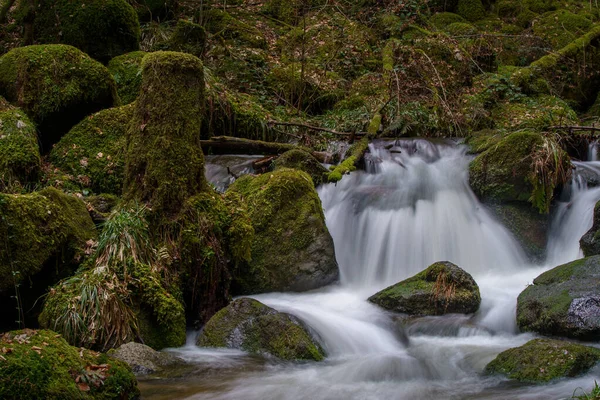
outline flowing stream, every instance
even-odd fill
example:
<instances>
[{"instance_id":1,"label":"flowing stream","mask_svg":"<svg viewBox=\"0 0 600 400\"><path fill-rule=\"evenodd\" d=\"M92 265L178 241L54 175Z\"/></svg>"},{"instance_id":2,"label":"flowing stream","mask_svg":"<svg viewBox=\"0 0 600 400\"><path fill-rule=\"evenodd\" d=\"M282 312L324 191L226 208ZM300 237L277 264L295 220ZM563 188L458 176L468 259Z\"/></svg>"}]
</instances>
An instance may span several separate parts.
<instances>
[{"instance_id":1,"label":"flowing stream","mask_svg":"<svg viewBox=\"0 0 600 400\"><path fill-rule=\"evenodd\" d=\"M570 398L578 387L589 390L600 368L583 377L541 386L518 384L496 377L486 377L481 374L486 364L501 351L524 344L535 336L517 333L515 319L516 297L533 279L547 269L580 257L579 238L591 227L594 205L600 198L600 189L588 187L583 173L600 175L600 162L576 163L577 170L572 183L557 206L551 229L547 262L543 265L531 265L513 236L477 201L468 184L468 166L470 159L462 146L418 140L404 140L371 145L366 170L349 175L336 185L328 184L319 189L328 227L334 239L341 277L338 285L307 293L273 293L253 297L272 307L298 316L317 334L328 355L325 361L318 363L283 363L234 351L199 349L192 344L172 351L197 366L197 372L180 379L141 381L144 398L235 399L489 399L549 399ZM480 287L483 305L474 316L451 315L416 319L404 326L397 317L367 302L367 298L381 289L413 275L436 261L451 261L472 274Z\"/></svg>"}]
</instances>

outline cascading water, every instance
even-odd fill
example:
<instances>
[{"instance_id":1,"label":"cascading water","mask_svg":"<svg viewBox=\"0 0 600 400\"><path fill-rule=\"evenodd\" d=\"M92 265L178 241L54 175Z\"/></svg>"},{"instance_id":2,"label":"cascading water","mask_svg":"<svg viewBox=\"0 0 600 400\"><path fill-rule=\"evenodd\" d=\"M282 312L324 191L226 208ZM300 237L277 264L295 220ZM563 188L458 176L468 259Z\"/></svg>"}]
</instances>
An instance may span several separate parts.
<instances>
[{"instance_id":1,"label":"cascading water","mask_svg":"<svg viewBox=\"0 0 600 400\"><path fill-rule=\"evenodd\" d=\"M569 200L559 205L550 241L549 263L546 267L529 265L518 244L504 227L494 220L477 200L468 185L468 158L463 147L418 140L371 145L366 172L352 173L336 185L326 185L319 189L329 229L334 239L341 276L339 285L312 292L296 294L274 293L254 297L268 305L301 318L318 335L329 357L321 363L287 364L249 362L240 367L239 355L199 349L191 345L177 352L203 366L204 373L197 378L194 399L414 399L447 398L491 399L524 398L533 399L568 398L578 386L589 387L594 378L588 376L544 386L506 385L497 377L482 377L481 370L501 351L524 344L532 336L516 334L515 319L516 297L543 270L579 257L579 238L591 224L591 209L600 196L600 189L587 189L580 179L574 179ZM443 260L453 262L472 274L480 286L482 305L476 316L453 316L422 318L412 322L405 329L389 314L365 300L382 288L415 274L434 262ZM236 360L231 362L215 362L215 357ZM182 396L191 394L188 381ZM167 398L175 397L172 386ZM596 167L588 163L577 168Z\"/></svg>"}]
</instances>

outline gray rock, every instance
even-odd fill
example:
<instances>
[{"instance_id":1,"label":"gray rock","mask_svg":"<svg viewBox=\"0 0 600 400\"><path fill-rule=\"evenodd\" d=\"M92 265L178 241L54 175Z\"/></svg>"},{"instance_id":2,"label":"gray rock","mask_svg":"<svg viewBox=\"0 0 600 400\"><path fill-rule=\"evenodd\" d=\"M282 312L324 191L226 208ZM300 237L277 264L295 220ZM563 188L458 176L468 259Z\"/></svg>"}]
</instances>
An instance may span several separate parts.
<instances>
[{"instance_id":1,"label":"gray rock","mask_svg":"<svg viewBox=\"0 0 600 400\"><path fill-rule=\"evenodd\" d=\"M580 245L583 251L585 256L588 257L596 255L600 255L600 202L598 202L595 207L594 212L594 220L592 228L582 237L580 241Z\"/></svg>"},{"instance_id":2,"label":"gray rock","mask_svg":"<svg viewBox=\"0 0 600 400\"><path fill-rule=\"evenodd\" d=\"M157 351L141 343L130 342L121 346L117 349L110 353L111 357L118 359L128 364L136 375L145 375L160 372L166 368L183 364L183 360L171 354Z\"/></svg>"}]
</instances>

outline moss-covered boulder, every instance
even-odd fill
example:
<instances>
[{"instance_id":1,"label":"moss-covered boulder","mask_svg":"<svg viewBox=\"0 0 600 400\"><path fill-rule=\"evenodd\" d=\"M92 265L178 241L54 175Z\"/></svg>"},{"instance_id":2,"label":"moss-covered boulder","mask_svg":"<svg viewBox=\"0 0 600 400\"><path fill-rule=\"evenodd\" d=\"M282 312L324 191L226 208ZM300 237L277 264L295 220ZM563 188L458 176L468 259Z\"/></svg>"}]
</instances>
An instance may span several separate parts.
<instances>
[{"instance_id":1,"label":"moss-covered boulder","mask_svg":"<svg viewBox=\"0 0 600 400\"><path fill-rule=\"evenodd\" d=\"M142 84L140 96L136 102L133 118L127 133L126 166L124 189L125 200L137 200L149 203L154 211L159 213L173 214L179 211L187 198L204 190L207 186L204 175L204 160L199 141L204 105L204 83L202 61L191 55L174 52L156 52L147 55L142 62Z\"/></svg>"},{"instance_id":2,"label":"moss-covered boulder","mask_svg":"<svg viewBox=\"0 0 600 400\"><path fill-rule=\"evenodd\" d=\"M68 0L37 0L35 10L29 10L34 19L33 31L35 42L44 44L57 43L70 45L78 48L100 62L106 62L119 55L139 49L140 27L136 12L126 0L89 0L84 3ZM22 2L25 8L31 2Z\"/></svg>"},{"instance_id":3,"label":"moss-covered boulder","mask_svg":"<svg viewBox=\"0 0 600 400\"><path fill-rule=\"evenodd\" d=\"M370 297L369 301L391 311L412 315L441 315L449 313L458 313L469 314L478 311L481 300L478 286L470 274L450 262L437 262L418 274L383 290Z\"/></svg>"},{"instance_id":4,"label":"moss-covered boulder","mask_svg":"<svg viewBox=\"0 0 600 400\"><path fill-rule=\"evenodd\" d=\"M69 129L87 115L119 103L113 78L105 67L92 59L74 47L63 45L37 45L17 48L0 57L0 94L10 102L22 109L33 121L39 129L42 149L47 152Z\"/></svg>"},{"instance_id":5,"label":"moss-covered boulder","mask_svg":"<svg viewBox=\"0 0 600 400\"><path fill-rule=\"evenodd\" d=\"M169 50L182 52L191 54L201 58L204 52L206 40L206 34L205 30L201 25L185 20L179 20L176 25L173 33L169 39Z\"/></svg>"},{"instance_id":6,"label":"moss-covered boulder","mask_svg":"<svg viewBox=\"0 0 600 400\"><path fill-rule=\"evenodd\" d=\"M0 397L4 399L21 399L25 400L50 399L56 400L87 399L137 399L140 394L136 380L130 368L123 362L95 352L70 346L66 341L54 332L46 330L23 330L9 332L0 336L0 346L3 350L0 360Z\"/></svg>"},{"instance_id":7,"label":"moss-covered boulder","mask_svg":"<svg viewBox=\"0 0 600 400\"><path fill-rule=\"evenodd\" d=\"M122 361L129 365L136 376L157 373L169 368L183 364L183 360L169 353L156 351L150 347L140 343L130 342L120 346L117 350L112 350L108 353L111 357Z\"/></svg>"},{"instance_id":8,"label":"moss-covered boulder","mask_svg":"<svg viewBox=\"0 0 600 400\"><path fill-rule=\"evenodd\" d=\"M108 63L108 69L114 79L121 104L125 105L133 102L138 97L141 85L142 77L142 67L141 69L142 60L147 53L142 51L134 51L136 52L127 53L114 58Z\"/></svg>"},{"instance_id":9,"label":"moss-covered boulder","mask_svg":"<svg viewBox=\"0 0 600 400\"><path fill-rule=\"evenodd\" d=\"M485 367L485 374L500 374L512 379L523 382L543 383L560 378L575 377L586 372L600 361L600 349L569 342L549 339L534 339L520 347L507 350L501 353Z\"/></svg>"},{"instance_id":10,"label":"moss-covered boulder","mask_svg":"<svg viewBox=\"0 0 600 400\"><path fill-rule=\"evenodd\" d=\"M336 280L339 274L335 254L333 241L325 224L321 203L311 178L304 172L288 169L282 169L256 177L245 176L237 180L226 193L227 197L240 195L248 207L248 211L255 233L251 249L251 261L236 270L233 277L236 293L241 294L257 293L273 291L301 291L313 289L329 284Z\"/></svg>"},{"instance_id":11,"label":"moss-covered boulder","mask_svg":"<svg viewBox=\"0 0 600 400\"><path fill-rule=\"evenodd\" d=\"M225 40L232 40L235 42L257 48L265 48L267 44L264 34L254 25L245 22L236 18L226 11L219 8L211 8L205 12L203 17L205 22L204 26L207 31Z\"/></svg>"},{"instance_id":12,"label":"moss-covered boulder","mask_svg":"<svg viewBox=\"0 0 600 400\"><path fill-rule=\"evenodd\" d=\"M573 13L564 9L557 11L546 13L533 24L533 32L537 35L548 41L554 49L558 49L562 48L586 33L591 28L593 24L591 20L581 15Z\"/></svg>"},{"instance_id":13,"label":"moss-covered boulder","mask_svg":"<svg viewBox=\"0 0 600 400\"><path fill-rule=\"evenodd\" d=\"M582 249L585 256L589 257L597 255L600 255L600 202L598 202L594 209L594 216L593 225L588 232L586 232L580 241L580 245Z\"/></svg>"},{"instance_id":14,"label":"moss-covered boulder","mask_svg":"<svg viewBox=\"0 0 600 400\"><path fill-rule=\"evenodd\" d=\"M95 224L99 225L106 221L109 217L111 213L116 207L121 199L118 196L109 194L101 194L97 195L93 195L85 198L86 207L91 217Z\"/></svg>"},{"instance_id":15,"label":"moss-covered boulder","mask_svg":"<svg viewBox=\"0 0 600 400\"><path fill-rule=\"evenodd\" d=\"M486 18L486 11L483 5L481 0L458 0L456 13L468 21L473 22Z\"/></svg>"},{"instance_id":16,"label":"moss-covered boulder","mask_svg":"<svg viewBox=\"0 0 600 400\"><path fill-rule=\"evenodd\" d=\"M322 165L309 153L303 150L297 149L299 150L291 150L283 154L275 160L275 169L290 168L303 171L310 175L315 186L322 184L327 182L327 176L329 171Z\"/></svg>"},{"instance_id":17,"label":"moss-covered boulder","mask_svg":"<svg viewBox=\"0 0 600 400\"><path fill-rule=\"evenodd\" d=\"M178 0L127 0L133 6L138 15L139 20L145 22L153 20L164 21L172 17L177 9L178 5Z\"/></svg>"},{"instance_id":18,"label":"moss-covered boulder","mask_svg":"<svg viewBox=\"0 0 600 400\"><path fill-rule=\"evenodd\" d=\"M124 179L126 131L134 112L134 105L128 105L122 107L107 109L87 117L72 129L53 147L49 158L53 165L60 168L64 172L73 176L82 189L99 194L104 193L119 195L121 193Z\"/></svg>"},{"instance_id":19,"label":"moss-covered boulder","mask_svg":"<svg viewBox=\"0 0 600 400\"><path fill-rule=\"evenodd\" d=\"M224 347L240 349L252 353L266 354L286 360L300 360L321 361L324 357L323 351L319 345L311 336L300 320L291 315L279 312L253 299L247 298L242 298L236 300L213 316L204 327L197 341L197 345L205 347Z\"/></svg>"},{"instance_id":20,"label":"moss-covered boulder","mask_svg":"<svg viewBox=\"0 0 600 400\"><path fill-rule=\"evenodd\" d=\"M517 324L522 331L531 331L543 334L561 336L585 340L597 341L600 337L600 256L593 256L562 265L544 273L534 279L533 284L529 286L519 295L517 305Z\"/></svg>"},{"instance_id":21,"label":"moss-covered boulder","mask_svg":"<svg viewBox=\"0 0 600 400\"><path fill-rule=\"evenodd\" d=\"M19 185L23 185L36 180L39 174L41 166L41 159L38 144L37 132L35 126L23 111L11 106L6 100L0 97L0 191L15 184Z\"/></svg>"},{"instance_id":22,"label":"moss-covered boulder","mask_svg":"<svg viewBox=\"0 0 600 400\"><path fill-rule=\"evenodd\" d=\"M455 23L462 23L466 22L465 18L457 14L452 13L448 12L441 12L435 14L429 18L429 22L436 28L442 30L448 26Z\"/></svg>"}]
</instances>

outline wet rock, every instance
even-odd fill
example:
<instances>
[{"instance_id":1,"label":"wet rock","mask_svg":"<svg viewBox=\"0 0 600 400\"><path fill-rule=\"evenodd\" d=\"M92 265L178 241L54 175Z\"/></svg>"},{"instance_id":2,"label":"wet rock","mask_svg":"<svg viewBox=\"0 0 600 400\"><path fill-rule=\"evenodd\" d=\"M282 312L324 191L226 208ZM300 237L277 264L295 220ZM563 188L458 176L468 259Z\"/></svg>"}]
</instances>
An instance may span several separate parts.
<instances>
[{"instance_id":1,"label":"wet rock","mask_svg":"<svg viewBox=\"0 0 600 400\"><path fill-rule=\"evenodd\" d=\"M470 314L478 310L481 300L478 286L469 273L449 262L438 262L416 275L381 291L370 297L369 301L391 311L413 315L440 315L454 313Z\"/></svg>"},{"instance_id":2,"label":"wet rock","mask_svg":"<svg viewBox=\"0 0 600 400\"><path fill-rule=\"evenodd\" d=\"M317 186L327 181L327 175L329 171L318 162L312 155L305 151L297 149L299 150L291 150L281 155L275 162L275 169L288 168L298 169L305 172L310 175L315 186Z\"/></svg>"},{"instance_id":3,"label":"wet rock","mask_svg":"<svg viewBox=\"0 0 600 400\"><path fill-rule=\"evenodd\" d=\"M253 299L247 298L242 298L236 300L227 307L221 310L209 320L203 329L196 344L206 347L225 347L238 349L253 353L268 354L286 360L306 360L321 361L324 357L323 351L299 319L291 315L279 312Z\"/></svg>"},{"instance_id":4,"label":"wet rock","mask_svg":"<svg viewBox=\"0 0 600 400\"><path fill-rule=\"evenodd\" d=\"M545 339L535 339L520 347L507 350L501 353L485 367L486 374L501 374L517 381L541 383L564 377L574 377L584 373L600 361L600 350L590 347L564 341Z\"/></svg>"},{"instance_id":5,"label":"wet rock","mask_svg":"<svg viewBox=\"0 0 600 400\"><path fill-rule=\"evenodd\" d=\"M600 256L594 256L559 266L538 276L518 297L517 310L517 323L522 331L532 331L543 334L561 336L583 340L598 340L600 336Z\"/></svg>"},{"instance_id":6,"label":"wet rock","mask_svg":"<svg viewBox=\"0 0 600 400\"><path fill-rule=\"evenodd\" d=\"M184 363L183 360L171 354L157 351L148 346L140 343L131 342L121 346L116 350L109 352L110 356L120 360L128 364L136 375L145 375L159 372L164 369Z\"/></svg>"},{"instance_id":7,"label":"wet rock","mask_svg":"<svg viewBox=\"0 0 600 400\"><path fill-rule=\"evenodd\" d=\"M600 255L600 201L595 205L594 214L593 227L582 237L580 241L580 245L582 249L585 256L590 257L596 255Z\"/></svg>"}]
</instances>

